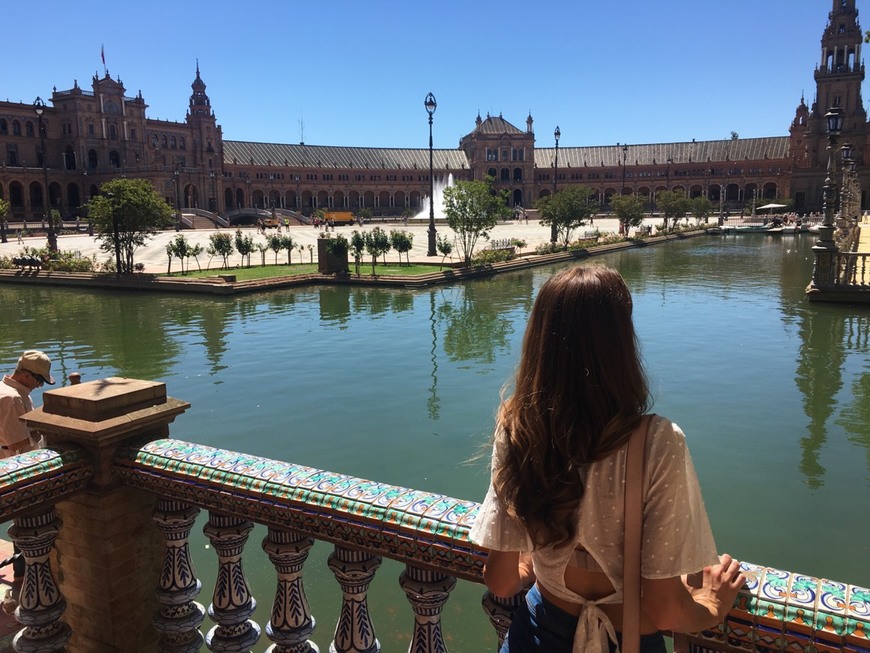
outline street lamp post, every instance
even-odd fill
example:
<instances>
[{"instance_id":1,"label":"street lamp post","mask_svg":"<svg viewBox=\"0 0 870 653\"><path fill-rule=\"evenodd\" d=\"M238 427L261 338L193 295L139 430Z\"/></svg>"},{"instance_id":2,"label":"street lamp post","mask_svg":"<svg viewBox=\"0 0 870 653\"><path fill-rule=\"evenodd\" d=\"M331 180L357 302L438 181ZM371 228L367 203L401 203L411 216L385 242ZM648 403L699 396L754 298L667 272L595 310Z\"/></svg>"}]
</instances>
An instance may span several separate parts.
<instances>
[{"instance_id":1,"label":"street lamp post","mask_svg":"<svg viewBox=\"0 0 870 653\"><path fill-rule=\"evenodd\" d=\"M45 147L45 135L43 121L43 114L45 110L45 102L38 96L34 102L34 111L38 119L38 127L40 142L44 187L43 208L48 227L47 239L48 243L48 248L50 252L56 252L58 248L57 243L57 238L53 222L53 217L50 209L47 166L47 159Z\"/></svg>"},{"instance_id":2,"label":"street lamp post","mask_svg":"<svg viewBox=\"0 0 870 653\"><path fill-rule=\"evenodd\" d=\"M557 192L558 170L558 160L559 142L561 134L559 126L556 126L554 133L555 146L554 165L553 192L553 196L555 196ZM550 243L557 243L557 226L555 221L551 221L551 228Z\"/></svg>"},{"instance_id":3,"label":"street lamp post","mask_svg":"<svg viewBox=\"0 0 870 653\"><path fill-rule=\"evenodd\" d=\"M626 165L626 160L629 147L625 143L622 148L622 173L621 190L621 194L624 195L625 193Z\"/></svg>"},{"instance_id":4,"label":"street lamp post","mask_svg":"<svg viewBox=\"0 0 870 653\"><path fill-rule=\"evenodd\" d=\"M437 103L434 95L430 92L426 97L424 103L425 108L428 114L429 132L429 174L430 185L429 202L430 206L429 217L428 240L428 247L427 256L436 256L436 233L434 217L434 180L433 157L433 115L437 107Z\"/></svg>"},{"instance_id":5,"label":"street lamp post","mask_svg":"<svg viewBox=\"0 0 870 653\"><path fill-rule=\"evenodd\" d=\"M175 205L176 227L177 233L181 228L181 215L179 201L180 203L179 184L180 172L177 166L173 173L173 177L175 192Z\"/></svg>"},{"instance_id":6,"label":"street lamp post","mask_svg":"<svg viewBox=\"0 0 870 653\"><path fill-rule=\"evenodd\" d=\"M213 212L217 212L216 182L216 174L214 170L210 170L209 174L211 182L211 197L209 210Z\"/></svg>"},{"instance_id":7,"label":"street lamp post","mask_svg":"<svg viewBox=\"0 0 870 653\"><path fill-rule=\"evenodd\" d=\"M813 247L814 257L814 268L812 285L816 287L827 285L835 281L835 271L837 247L833 239L836 186L834 179L834 155L837 139L842 129L843 121L842 110L838 107L832 107L825 116L828 139L827 151L828 155L827 173L823 188L824 214L823 224L819 228L819 239Z\"/></svg>"},{"instance_id":8,"label":"street lamp post","mask_svg":"<svg viewBox=\"0 0 870 653\"><path fill-rule=\"evenodd\" d=\"M623 144L622 151L622 172L621 189L620 193L623 197L625 194L626 165L626 163L628 148L627 144ZM628 231L628 225L620 221L619 233L627 235Z\"/></svg>"}]
</instances>

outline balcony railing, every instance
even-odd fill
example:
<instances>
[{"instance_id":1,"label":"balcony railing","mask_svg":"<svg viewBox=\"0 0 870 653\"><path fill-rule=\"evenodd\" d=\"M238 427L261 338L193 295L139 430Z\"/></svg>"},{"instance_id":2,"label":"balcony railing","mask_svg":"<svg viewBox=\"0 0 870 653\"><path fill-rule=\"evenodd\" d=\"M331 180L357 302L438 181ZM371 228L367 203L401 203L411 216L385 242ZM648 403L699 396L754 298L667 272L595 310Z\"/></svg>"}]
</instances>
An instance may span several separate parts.
<instances>
[{"instance_id":1,"label":"balcony railing","mask_svg":"<svg viewBox=\"0 0 870 653\"><path fill-rule=\"evenodd\" d=\"M262 546L274 567L276 591L265 631L274 652L326 650L319 640L302 581L308 553L316 539L334 544L328 563L343 597L329 651L356 652L381 650L368 608L370 586L384 557L405 564L399 580L409 602L410 650L422 653L447 651L440 615L457 581L479 583L486 552L468 542L468 530L478 511L477 503L169 438L167 425L189 405L165 395L165 385L125 379L109 379L45 392L45 406L24 418L44 433L50 447L0 461L0 518L15 520L9 534L23 552L27 565L17 618L23 627L16 639L16 651L199 651L203 643L211 651L250 651L261 638L261 626L251 619L256 602L242 568L248 536L255 522L269 529ZM751 579L721 628L689 638L694 650L860 652L870 651L870 593L866 589L743 563ZM200 630L207 610L197 601L202 582L195 576L187 538L201 509L209 510L205 533L217 555L217 574L208 611L214 625L204 637ZM509 625L511 612L521 597L500 600L483 590L483 607L501 640Z\"/></svg>"},{"instance_id":2,"label":"balcony railing","mask_svg":"<svg viewBox=\"0 0 870 653\"><path fill-rule=\"evenodd\" d=\"M870 253L852 252L839 252L836 257L836 264L835 285L840 288L870 291Z\"/></svg>"}]
</instances>

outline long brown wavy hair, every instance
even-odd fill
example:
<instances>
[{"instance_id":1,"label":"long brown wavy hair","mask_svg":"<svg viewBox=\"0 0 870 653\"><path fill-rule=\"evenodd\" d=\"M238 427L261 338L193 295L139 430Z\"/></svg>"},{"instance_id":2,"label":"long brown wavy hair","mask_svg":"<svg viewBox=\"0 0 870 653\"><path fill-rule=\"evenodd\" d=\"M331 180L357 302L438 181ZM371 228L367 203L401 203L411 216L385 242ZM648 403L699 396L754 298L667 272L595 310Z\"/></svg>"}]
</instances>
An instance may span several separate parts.
<instances>
[{"instance_id":1,"label":"long brown wavy hair","mask_svg":"<svg viewBox=\"0 0 870 653\"><path fill-rule=\"evenodd\" d=\"M501 403L497 420L504 433L505 453L502 465L494 471L493 488L512 516L525 525L536 547L564 544L576 535L576 511L584 491L581 473L585 464L602 459L625 444L648 407L648 386L641 362L632 319L632 299L621 274L604 266L578 266L557 274L544 283L535 302L524 337L521 357L515 377L513 394Z\"/></svg>"}]
</instances>

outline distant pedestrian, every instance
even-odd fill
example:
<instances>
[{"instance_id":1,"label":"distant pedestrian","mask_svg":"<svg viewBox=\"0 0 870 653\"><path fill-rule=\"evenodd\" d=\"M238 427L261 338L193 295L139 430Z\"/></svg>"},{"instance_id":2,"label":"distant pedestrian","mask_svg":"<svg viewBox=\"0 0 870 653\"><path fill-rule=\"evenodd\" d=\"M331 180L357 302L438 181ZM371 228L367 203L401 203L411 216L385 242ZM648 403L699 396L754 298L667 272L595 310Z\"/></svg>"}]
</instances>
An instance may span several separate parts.
<instances>
[{"instance_id":1,"label":"distant pedestrian","mask_svg":"<svg viewBox=\"0 0 870 653\"><path fill-rule=\"evenodd\" d=\"M17 240L18 244L23 244L22 230L20 228L17 232Z\"/></svg>"}]
</instances>

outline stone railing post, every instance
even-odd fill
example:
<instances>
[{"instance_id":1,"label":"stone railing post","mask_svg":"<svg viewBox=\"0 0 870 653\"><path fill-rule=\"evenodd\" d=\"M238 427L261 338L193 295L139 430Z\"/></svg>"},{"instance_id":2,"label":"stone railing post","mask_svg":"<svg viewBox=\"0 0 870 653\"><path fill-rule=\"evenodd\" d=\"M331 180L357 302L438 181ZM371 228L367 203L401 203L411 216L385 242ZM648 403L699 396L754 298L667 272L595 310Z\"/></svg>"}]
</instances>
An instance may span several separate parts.
<instances>
[{"instance_id":1,"label":"stone railing post","mask_svg":"<svg viewBox=\"0 0 870 653\"><path fill-rule=\"evenodd\" d=\"M441 620L441 612L456 584L456 579L441 573L408 565L400 577L400 584L411 604L415 617L414 633L409 650L430 653L446 653L447 649L443 636Z\"/></svg>"},{"instance_id":2,"label":"stone railing post","mask_svg":"<svg viewBox=\"0 0 870 653\"><path fill-rule=\"evenodd\" d=\"M379 641L376 639L373 625L369 614L367 597L369 586L382 562L381 558L360 550L350 549L337 545L328 559L328 564L342 589L343 597L340 614L330 649L330 653L378 653L381 649Z\"/></svg>"},{"instance_id":3,"label":"stone railing post","mask_svg":"<svg viewBox=\"0 0 870 653\"><path fill-rule=\"evenodd\" d=\"M486 591L483 596L482 601L483 608L496 632L498 639L498 648L501 648L510 626L513 615L515 611L525 599L525 591L511 597L503 598Z\"/></svg>"},{"instance_id":4,"label":"stone railing post","mask_svg":"<svg viewBox=\"0 0 870 653\"><path fill-rule=\"evenodd\" d=\"M101 651L155 651L159 634L153 626L153 618L159 609L156 591L164 550L160 533L150 520L157 500L153 495L119 484L113 472L113 458L118 447L138 439L145 440L168 436L168 425L190 405L167 396L165 384L124 378L109 378L46 391L43 396L44 406L23 416L27 426L42 433L49 448L68 441L84 447L92 457L95 477L87 490L57 504L56 513L63 525L56 542L56 573L59 587L67 603L64 619L72 629L72 636L66 650L70 653Z\"/></svg>"},{"instance_id":5,"label":"stone railing post","mask_svg":"<svg viewBox=\"0 0 870 653\"><path fill-rule=\"evenodd\" d=\"M293 531L281 530L269 528L267 537L263 541L262 546L275 568L277 576L277 587L270 621L266 628L267 636L277 644L268 651L291 651L295 653L319 653L319 649L309 638L315 629L316 623L311 613L303 585L302 570L305 562L314 543L314 539Z\"/></svg>"}]
</instances>

